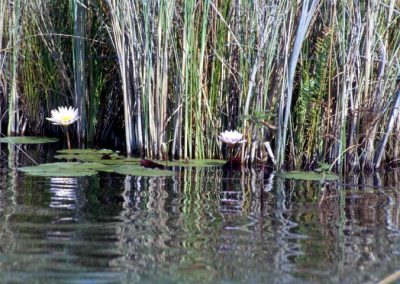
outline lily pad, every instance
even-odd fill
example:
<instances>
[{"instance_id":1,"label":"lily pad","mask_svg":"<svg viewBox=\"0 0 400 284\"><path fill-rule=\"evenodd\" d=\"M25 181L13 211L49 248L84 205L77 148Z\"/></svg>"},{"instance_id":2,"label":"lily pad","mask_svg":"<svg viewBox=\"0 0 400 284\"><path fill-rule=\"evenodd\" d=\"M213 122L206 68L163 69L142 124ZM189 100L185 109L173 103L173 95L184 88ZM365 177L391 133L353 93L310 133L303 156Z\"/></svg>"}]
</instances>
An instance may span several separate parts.
<instances>
[{"instance_id":1,"label":"lily pad","mask_svg":"<svg viewBox=\"0 0 400 284\"><path fill-rule=\"evenodd\" d=\"M64 154L74 154L78 155L82 154L86 154L101 155L106 154L110 155L114 153L114 151L107 149L102 149L98 150L94 149L61 149L63 150L58 150L57 153Z\"/></svg>"},{"instance_id":2,"label":"lily pad","mask_svg":"<svg viewBox=\"0 0 400 284\"><path fill-rule=\"evenodd\" d=\"M69 177L88 176L97 174L97 171L106 166L102 164L96 163L86 163L70 162L65 163L52 163L42 164L37 166L23 167L19 168L18 170L23 172L29 175L35 176L50 177Z\"/></svg>"},{"instance_id":3,"label":"lily pad","mask_svg":"<svg viewBox=\"0 0 400 284\"><path fill-rule=\"evenodd\" d=\"M138 165L139 159L129 159L119 155L111 150L105 149L100 150L90 149L67 149L58 151L59 154L53 157L57 159L62 159L75 161L76 160L84 162L100 163L106 165L120 165L134 163Z\"/></svg>"},{"instance_id":4,"label":"lily pad","mask_svg":"<svg viewBox=\"0 0 400 284\"><path fill-rule=\"evenodd\" d=\"M122 157L114 155L115 154L109 155L104 155L84 154L61 154L59 155L55 155L54 158L59 159L72 160L76 160L84 162L95 162L105 164L113 165L118 164L122 164L125 162L134 162L131 160L126 160ZM135 160L136 164L139 160Z\"/></svg>"},{"instance_id":5,"label":"lily pad","mask_svg":"<svg viewBox=\"0 0 400 284\"><path fill-rule=\"evenodd\" d=\"M65 149L57 151L58 155L53 158L59 159L72 160L76 160L84 162L88 162L101 163L107 165L114 165L118 166L129 165L138 165L141 160L140 158L126 158L117 154L111 150L107 149L96 150L94 149ZM227 162L223 160L209 159L203 159L201 160L194 160L186 161L182 160L178 161L168 161L150 160L156 162L154 163L159 163L165 166L196 167L215 167L224 165Z\"/></svg>"},{"instance_id":6,"label":"lily pad","mask_svg":"<svg viewBox=\"0 0 400 284\"><path fill-rule=\"evenodd\" d=\"M281 172L276 175L280 177L287 179L305 180L312 181L319 181L326 180L330 181L339 179L339 176L333 173L325 173L309 172L305 172L294 171L290 172Z\"/></svg>"},{"instance_id":7,"label":"lily pad","mask_svg":"<svg viewBox=\"0 0 400 284\"><path fill-rule=\"evenodd\" d=\"M59 139L57 138L43 137L23 136L16 136L12 137L1 137L0 139L0 143L20 144L34 144L53 143L59 141Z\"/></svg>"},{"instance_id":8,"label":"lily pad","mask_svg":"<svg viewBox=\"0 0 400 284\"><path fill-rule=\"evenodd\" d=\"M160 163L167 166L171 166L190 167L214 167L223 166L226 162L225 160L207 159L199 159L197 160L193 160L187 161L183 160L175 161L167 161L169 162L163 161L156 161L154 162Z\"/></svg>"},{"instance_id":9,"label":"lily pad","mask_svg":"<svg viewBox=\"0 0 400 284\"><path fill-rule=\"evenodd\" d=\"M332 165L331 164L323 163L319 163L319 167L313 170L316 172L327 172L331 169Z\"/></svg>"},{"instance_id":10,"label":"lily pad","mask_svg":"<svg viewBox=\"0 0 400 284\"><path fill-rule=\"evenodd\" d=\"M125 164L127 165L111 166L107 166L98 170L106 172L112 172L124 175L139 176L159 177L164 176L172 176L176 174L172 171L156 169L151 169L142 167L138 165L130 164Z\"/></svg>"}]
</instances>

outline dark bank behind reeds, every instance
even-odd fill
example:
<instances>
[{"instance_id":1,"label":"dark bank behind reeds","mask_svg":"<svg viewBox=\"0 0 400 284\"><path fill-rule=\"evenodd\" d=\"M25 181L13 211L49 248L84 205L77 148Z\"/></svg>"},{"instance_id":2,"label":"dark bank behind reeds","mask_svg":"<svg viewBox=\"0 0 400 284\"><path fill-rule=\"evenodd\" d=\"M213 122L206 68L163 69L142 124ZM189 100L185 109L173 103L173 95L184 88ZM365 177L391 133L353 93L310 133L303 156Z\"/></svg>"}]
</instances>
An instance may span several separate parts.
<instances>
[{"instance_id":1,"label":"dark bank behind reeds","mask_svg":"<svg viewBox=\"0 0 400 284\"><path fill-rule=\"evenodd\" d=\"M313 168L319 162L332 163L336 170L373 169L389 163L395 167L400 156L398 138L400 130L399 111L400 99L399 78L400 32L400 1L329 1L307 0L300 1L172 0L147 1L121 0L2 0L0 4L0 102L1 132L5 135L58 135L59 130L45 121L51 110L61 105L73 105L80 110L81 119L74 129L74 144L87 147L103 145L116 148L123 147L127 154L153 158L161 157L161 148L167 145L170 157L186 159L223 157L227 149L216 139L219 133L227 129L239 129L247 141L238 151L243 161L264 162L268 159L264 142L270 142L274 149L277 168Z\"/></svg>"}]
</instances>

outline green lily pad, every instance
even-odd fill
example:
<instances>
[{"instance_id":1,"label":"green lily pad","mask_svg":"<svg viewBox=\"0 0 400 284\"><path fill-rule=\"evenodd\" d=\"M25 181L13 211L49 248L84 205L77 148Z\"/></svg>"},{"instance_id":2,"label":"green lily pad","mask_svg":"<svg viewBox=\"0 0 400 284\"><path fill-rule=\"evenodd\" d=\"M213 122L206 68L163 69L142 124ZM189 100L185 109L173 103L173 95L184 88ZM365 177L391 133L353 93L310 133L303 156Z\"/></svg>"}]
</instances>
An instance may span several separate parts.
<instances>
[{"instance_id":1,"label":"green lily pad","mask_svg":"<svg viewBox=\"0 0 400 284\"><path fill-rule=\"evenodd\" d=\"M141 160L140 158L126 158L119 155L111 150L107 149L98 150L92 149L65 149L57 151L58 155L53 158L59 159L72 160L76 160L84 162L101 163L105 165L114 165L119 166L128 165L138 165ZM154 162L159 163L165 166L195 167L215 167L224 165L227 161L222 160L204 159L202 160L191 160L188 162L183 160L177 161L163 161L153 160Z\"/></svg>"},{"instance_id":2,"label":"green lily pad","mask_svg":"<svg viewBox=\"0 0 400 284\"><path fill-rule=\"evenodd\" d=\"M84 154L103 155L107 154L110 155L114 153L114 151L107 149L102 149L98 150L94 149L61 149L63 150L58 150L57 153L64 154L74 154L79 155Z\"/></svg>"},{"instance_id":3,"label":"green lily pad","mask_svg":"<svg viewBox=\"0 0 400 284\"><path fill-rule=\"evenodd\" d=\"M164 176L172 176L176 174L173 171L156 169L151 169L142 167L138 165L130 164L125 164L127 165L122 165L106 166L98 170L106 172L112 172L124 175L139 176L159 177Z\"/></svg>"},{"instance_id":4,"label":"green lily pad","mask_svg":"<svg viewBox=\"0 0 400 284\"><path fill-rule=\"evenodd\" d=\"M199 160L194 160L186 161L182 160L176 161L167 161L169 162L164 161L160 161L154 160L155 162L160 163L166 166L171 166L190 167L214 167L223 166L226 162L225 160L207 159L197 159Z\"/></svg>"},{"instance_id":5,"label":"green lily pad","mask_svg":"<svg viewBox=\"0 0 400 284\"><path fill-rule=\"evenodd\" d=\"M53 143L59 141L59 139L57 138L43 137L22 136L21 136L17 136L13 137L1 137L0 139L0 143L20 144L34 144Z\"/></svg>"},{"instance_id":6,"label":"green lily pad","mask_svg":"<svg viewBox=\"0 0 400 284\"><path fill-rule=\"evenodd\" d=\"M305 180L312 181L319 181L326 180L330 181L339 179L339 176L333 173L325 173L309 172L305 172L294 171L290 172L281 172L276 175L280 177L287 179Z\"/></svg>"},{"instance_id":7,"label":"green lily pad","mask_svg":"<svg viewBox=\"0 0 400 284\"><path fill-rule=\"evenodd\" d=\"M71 160L75 161L76 160L84 162L99 163L106 165L112 165L135 164L139 164L140 159L125 158L110 150L105 149L101 150L87 149L73 149L69 150L64 150L58 151L58 155L54 156L54 158L59 159Z\"/></svg>"},{"instance_id":8,"label":"green lily pad","mask_svg":"<svg viewBox=\"0 0 400 284\"><path fill-rule=\"evenodd\" d=\"M23 172L29 175L35 176L50 177L69 177L88 176L97 174L97 171L106 166L99 163L85 163L71 162L63 163L59 163L52 163L42 164L37 166L23 167L19 168L18 170Z\"/></svg>"},{"instance_id":9,"label":"green lily pad","mask_svg":"<svg viewBox=\"0 0 400 284\"><path fill-rule=\"evenodd\" d=\"M55 155L54 158L59 159L73 160L77 160L85 162L96 162L103 163L107 164L108 161L109 163L108 164L118 164L125 160L123 157L118 156L115 154L110 155L106 154L107 155L86 154L58 154L60 155Z\"/></svg>"},{"instance_id":10,"label":"green lily pad","mask_svg":"<svg viewBox=\"0 0 400 284\"><path fill-rule=\"evenodd\" d=\"M71 161L78 161L90 163L99 163L109 167L101 169L103 171L114 172L127 175L140 176L169 176L174 175L174 172L157 169L146 168L139 166L141 159L137 158L126 158L117 154L111 150L105 149L100 150L90 149L65 149L57 151L58 155L53 157L57 159L63 159ZM170 166L191 167L212 167L221 166L227 162L223 160L219 160L205 159L203 160L192 160L188 162L184 161L161 161L153 160L154 162L170 167Z\"/></svg>"},{"instance_id":11,"label":"green lily pad","mask_svg":"<svg viewBox=\"0 0 400 284\"><path fill-rule=\"evenodd\" d=\"M331 170L331 166L332 166L331 164L323 163L319 163L319 167L313 170L316 172L329 172L327 171Z\"/></svg>"}]
</instances>

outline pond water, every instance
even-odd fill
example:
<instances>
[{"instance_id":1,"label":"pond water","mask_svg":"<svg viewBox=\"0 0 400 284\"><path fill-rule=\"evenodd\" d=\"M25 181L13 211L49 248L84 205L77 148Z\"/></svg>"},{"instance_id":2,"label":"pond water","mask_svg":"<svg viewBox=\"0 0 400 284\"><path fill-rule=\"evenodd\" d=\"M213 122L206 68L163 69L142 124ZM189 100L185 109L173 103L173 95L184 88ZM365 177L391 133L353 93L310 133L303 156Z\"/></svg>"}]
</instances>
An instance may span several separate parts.
<instances>
[{"instance_id":1,"label":"pond water","mask_svg":"<svg viewBox=\"0 0 400 284\"><path fill-rule=\"evenodd\" d=\"M173 177L134 177L103 173L93 177L67 178L46 178L26 176L15 169L22 165L32 165L25 152L40 163L51 161L54 152L50 146L32 146L19 149L1 143L0 166L0 276L1 282L58 283L299 283L375 283L396 271L400 266L399 193L397 173L390 173L383 177L352 177L344 181L328 183L322 191L319 182L299 182L284 180L265 170L224 171L220 168L173 168L178 173Z\"/></svg>"}]
</instances>

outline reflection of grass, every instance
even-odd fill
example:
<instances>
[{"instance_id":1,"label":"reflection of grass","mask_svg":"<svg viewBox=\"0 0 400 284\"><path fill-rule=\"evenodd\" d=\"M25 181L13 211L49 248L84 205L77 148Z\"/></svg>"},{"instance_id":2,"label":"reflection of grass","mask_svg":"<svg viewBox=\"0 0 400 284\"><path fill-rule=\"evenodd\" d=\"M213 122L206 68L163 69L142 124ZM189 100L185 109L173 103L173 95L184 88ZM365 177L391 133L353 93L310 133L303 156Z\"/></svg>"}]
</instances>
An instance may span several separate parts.
<instances>
[{"instance_id":1,"label":"reflection of grass","mask_svg":"<svg viewBox=\"0 0 400 284\"><path fill-rule=\"evenodd\" d=\"M196 235L212 229L210 225L213 227L219 225L221 220L219 216L214 214L218 212L219 204L219 199L218 197L221 185L220 172L218 171L210 171L205 168L189 168L184 169L183 178L181 182L181 188L183 195L182 205L183 225L184 230L195 238L184 245L187 246L195 245L196 241Z\"/></svg>"},{"instance_id":2,"label":"reflection of grass","mask_svg":"<svg viewBox=\"0 0 400 284\"><path fill-rule=\"evenodd\" d=\"M63 254L74 257L72 263L94 266L100 264L129 271L136 276L149 275L151 280L159 277L171 282L221 282L227 279L242 282L269 283L276 275L280 276L290 270L293 277L314 282L322 282L335 273L338 262L360 256L359 261L368 264L368 260L362 258L381 251L383 243L373 244L369 241L375 237L375 230L366 231L360 225L354 236L342 235L348 239L341 239L337 219L328 219L331 208L339 208L333 199L328 207L318 208L315 198L319 193L318 183L278 179L274 186L267 188L268 181L261 172L226 173L219 169L199 168L181 169L181 178L139 178L123 179L107 174L94 178L80 178L77 206L72 213L76 218L73 224L57 224L41 213L39 206L46 209L49 196L42 188L46 186L39 182L48 180L23 176L23 181L16 190L18 203L31 206L31 218L24 216L27 211L19 211L10 218L13 232L19 233L16 240L29 230L41 238L34 245L39 244L41 248L61 248ZM345 204L345 198L342 204L353 218L360 218L360 212L364 214L374 208L380 217L389 218L394 217L379 203L375 204L371 190L371 199L366 199L363 203ZM222 212L220 193L232 193L231 197L239 196L236 201L241 207L235 212ZM69 232L68 239L43 241L43 236L58 237L54 232L64 232L63 228ZM349 243L358 250L346 255L340 249ZM395 193L384 192L380 199L395 198ZM29 226L19 227L25 221L33 222ZM34 195L36 191L40 197L30 196L25 200L26 194ZM390 208L396 210L398 204L389 204ZM329 221L325 224L321 223L322 218ZM40 221L40 229L35 231ZM49 257L43 265L48 265ZM57 209L55 214L61 214Z\"/></svg>"},{"instance_id":3,"label":"reflection of grass","mask_svg":"<svg viewBox=\"0 0 400 284\"><path fill-rule=\"evenodd\" d=\"M335 226L327 227L321 226L319 212L317 208L318 201L317 199L320 194L320 188L318 183L314 181L306 181L286 180L279 177L275 184L275 190L279 196L284 197L276 202L276 206L284 212L281 216L281 222L284 224L292 223L292 227L283 225L280 231L282 235L277 236L279 242L288 236L284 234L290 234L292 239L286 242L286 248L282 247L282 255L291 255L290 262L295 264L299 271L292 272L297 277L307 281L324 282L326 276L321 276L313 271L325 271L327 267L331 267L336 263L337 259L336 241L337 231ZM290 250L290 243L294 247L298 245L297 250ZM302 269L306 270L303 273Z\"/></svg>"},{"instance_id":4,"label":"reflection of grass","mask_svg":"<svg viewBox=\"0 0 400 284\"><path fill-rule=\"evenodd\" d=\"M44 206L50 204L51 197L51 193L47 190L46 190L44 186L38 186L38 183L44 185L44 179L36 177L25 176L22 180L21 190L18 195L20 196L23 201L23 205L30 206Z\"/></svg>"},{"instance_id":5,"label":"reflection of grass","mask_svg":"<svg viewBox=\"0 0 400 284\"><path fill-rule=\"evenodd\" d=\"M283 172L277 173L277 176L280 177L287 179L305 180L309 181L313 181L338 180L339 176L335 174L331 173L326 173L328 172L323 171L319 173L315 172L305 172L293 171L291 172Z\"/></svg>"},{"instance_id":6,"label":"reflection of grass","mask_svg":"<svg viewBox=\"0 0 400 284\"><path fill-rule=\"evenodd\" d=\"M189 168L182 169L183 175L180 184L182 195L182 228L184 232L184 238L181 243L187 252L181 257L179 263L175 266L177 277L186 281L203 282L212 281L217 274L209 259L213 254L213 248L215 245L216 232L220 231L223 220L219 212L219 193L221 189L222 182L221 177L221 171L204 168Z\"/></svg>"},{"instance_id":7,"label":"reflection of grass","mask_svg":"<svg viewBox=\"0 0 400 284\"><path fill-rule=\"evenodd\" d=\"M119 215L122 208L123 198L121 195L122 191L122 179L109 179L89 178L84 189L84 194L85 200L83 209L87 217L95 219L109 219L115 216Z\"/></svg>"},{"instance_id":8,"label":"reflection of grass","mask_svg":"<svg viewBox=\"0 0 400 284\"><path fill-rule=\"evenodd\" d=\"M178 279L195 283L201 283L208 282L212 283L212 281L217 274L217 271L214 270L211 264L210 266L206 261L196 260L196 258L192 259L188 258L190 259L185 259L177 266L176 271Z\"/></svg>"}]
</instances>

